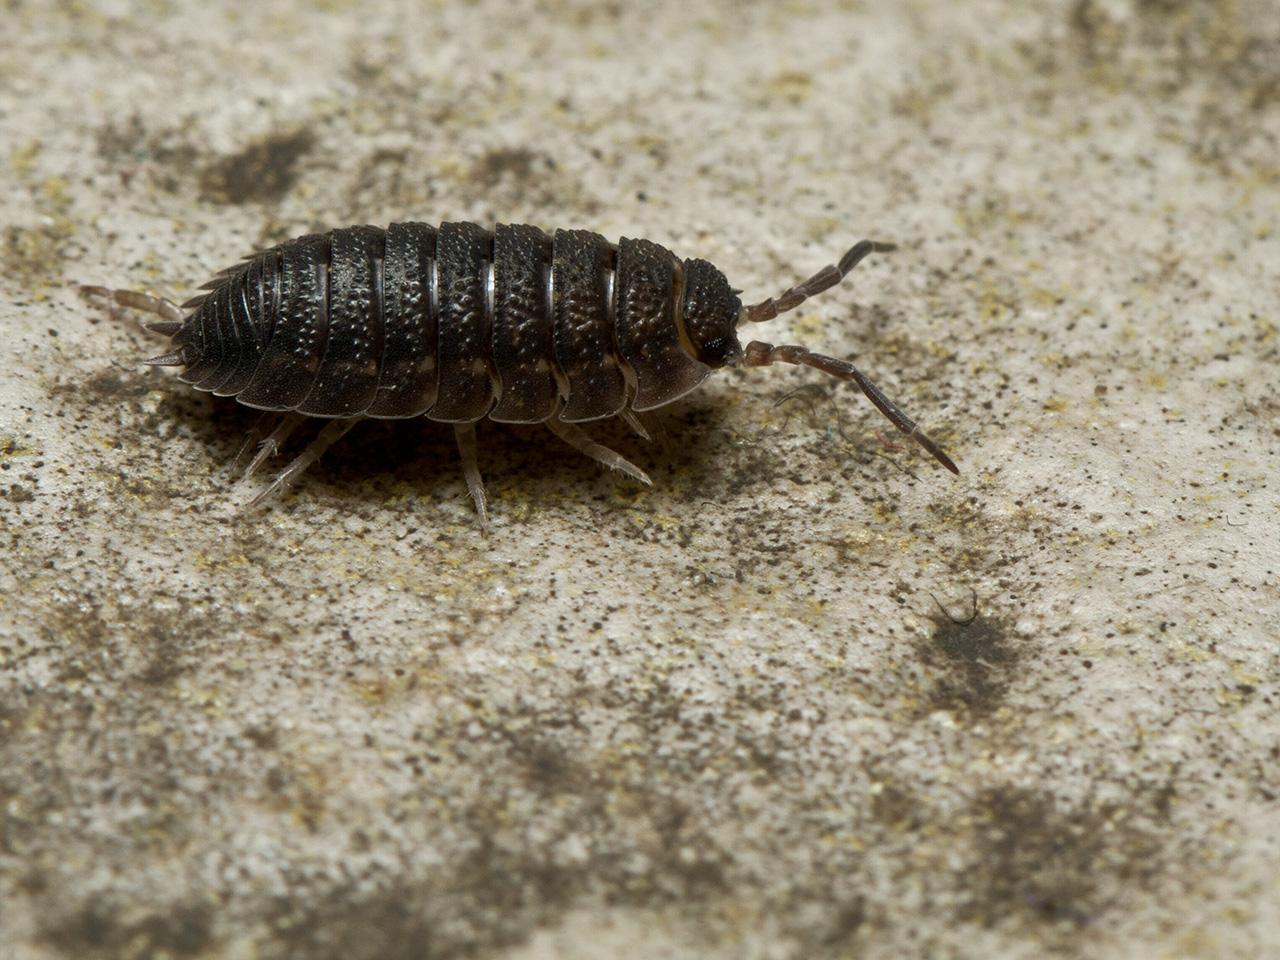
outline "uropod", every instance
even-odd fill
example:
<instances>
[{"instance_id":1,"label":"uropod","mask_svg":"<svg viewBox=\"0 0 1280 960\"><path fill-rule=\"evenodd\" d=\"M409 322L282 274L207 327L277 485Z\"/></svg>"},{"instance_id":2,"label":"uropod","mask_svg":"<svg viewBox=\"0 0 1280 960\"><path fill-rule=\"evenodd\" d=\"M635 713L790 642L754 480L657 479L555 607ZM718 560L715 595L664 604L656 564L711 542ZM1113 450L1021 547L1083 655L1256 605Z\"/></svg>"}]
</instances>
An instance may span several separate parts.
<instances>
[{"instance_id":1,"label":"uropod","mask_svg":"<svg viewBox=\"0 0 1280 960\"><path fill-rule=\"evenodd\" d=\"M159 316L148 328L172 338L169 351L145 363L183 368L178 377L196 388L266 412L236 459L250 477L309 417L328 420L313 440L251 503L278 496L360 419L420 417L453 424L468 488L483 524L487 504L476 456L476 422L540 423L585 455L648 485L647 474L616 452L592 440L578 424L619 415L646 438L645 414L685 396L718 367L799 364L856 384L885 417L954 474L959 472L951 458L853 364L800 346L738 341L739 328L773 319L841 281L866 255L895 247L863 239L838 261L777 296L745 307L720 270L702 259L680 259L657 243L624 237L616 245L590 230L558 230L551 236L534 226L404 222L387 227L357 226L294 238L223 270L183 305L139 292L85 285L83 292Z\"/></svg>"}]
</instances>

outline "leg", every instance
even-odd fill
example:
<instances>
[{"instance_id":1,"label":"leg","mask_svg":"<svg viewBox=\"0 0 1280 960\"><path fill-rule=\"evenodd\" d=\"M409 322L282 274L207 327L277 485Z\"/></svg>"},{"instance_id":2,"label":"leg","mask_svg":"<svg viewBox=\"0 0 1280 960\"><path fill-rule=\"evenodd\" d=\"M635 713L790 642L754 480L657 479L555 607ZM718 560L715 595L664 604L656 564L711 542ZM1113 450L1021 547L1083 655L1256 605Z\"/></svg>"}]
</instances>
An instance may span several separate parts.
<instances>
[{"instance_id":1,"label":"leg","mask_svg":"<svg viewBox=\"0 0 1280 960\"><path fill-rule=\"evenodd\" d=\"M475 423L456 423L455 428L455 436L461 457L466 483L479 517L482 531L488 532L487 500L482 479L478 466Z\"/></svg>"},{"instance_id":2,"label":"leg","mask_svg":"<svg viewBox=\"0 0 1280 960\"><path fill-rule=\"evenodd\" d=\"M244 471L240 479L245 480L253 476L266 460L276 455L283 444L291 434L305 418L301 415L291 413L285 415L270 434L261 443L257 453ZM260 428L270 414L266 414L255 424L231 468L234 473L247 451L261 437Z\"/></svg>"},{"instance_id":3,"label":"leg","mask_svg":"<svg viewBox=\"0 0 1280 960\"><path fill-rule=\"evenodd\" d=\"M233 475L243 468L250 456L251 452L264 437L264 427L273 415L269 412L264 412L254 423L250 429L235 457L229 467L229 472Z\"/></svg>"},{"instance_id":4,"label":"leg","mask_svg":"<svg viewBox=\"0 0 1280 960\"><path fill-rule=\"evenodd\" d=\"M566 423L553 418L545 422L547 427L559 437L579 451L611 469L617 470L633 478L646 485L651 485L651 480L644 472L617 453L594 441L574 424Z\"/></svg>"},{"instance_id":5,"label":"leg","mask_svg":"<svg viewBox=\"0 0 1280 960\"><path fill-rule=\"evenodd\" d=\"M276 477L268 488L257 495L248 504L249 508L257 507L266 501L277 496L283 495L304 471L321 457L326 450L350 430L361 418L333 419L325 426L311 444L280 473Z\"/></svg>"},{"instance_id":6,"label":"leg","mask_svg":"<svg viewBox=\"0 0 1280 960\"><path fill-rule=\"evenodd\" d=\"M184 320L184 314L178 305L166 299L134 291L113 289L96 286L82 285L79 289L83 295L102 297L117 305L141 310L162 317L161 321L147 324L147 328L164 335L170 336L182 327Z\"/></svg>"},{"instance_id":7,"label":"leg","mask_svg":"<svg viewBox=\"0 0 1280 960\"><path fill-rule=\"evenodd\" d=\"M669 435L665 429L663 421L659 412L655 410L640 412L624 409L620 415L636 434L646 441L659 443L663 451L669 453L671 448Z\"/></svg>"},{"instance_id":8,"label":"leg","mask_svg":"<svg viewBox=\"0 0 1280 960\"><path fill-rule=\"evenodd\" d=\"M647 441L652 441L652 437L644 421L639 414L629 409L624 408L621 415L624 420L638 436Z\"/></svg>"},{"instance_id":9,"label":"leg","mask_svg":"<svg viewBox=\"0 0 1280 960\"><path fill-rule=\"evenodd\" d=\"M853 364L834 358L809 352L806 348L796 345L775 346L759 341L752 341L746 347L742 365L747 366L766 366L779 362L810 366L839 379L855 382L865 395L897 429L917 442L947 469L958 475L959 470L950 457L864 375Z\"/></svg>"}]
</instances>

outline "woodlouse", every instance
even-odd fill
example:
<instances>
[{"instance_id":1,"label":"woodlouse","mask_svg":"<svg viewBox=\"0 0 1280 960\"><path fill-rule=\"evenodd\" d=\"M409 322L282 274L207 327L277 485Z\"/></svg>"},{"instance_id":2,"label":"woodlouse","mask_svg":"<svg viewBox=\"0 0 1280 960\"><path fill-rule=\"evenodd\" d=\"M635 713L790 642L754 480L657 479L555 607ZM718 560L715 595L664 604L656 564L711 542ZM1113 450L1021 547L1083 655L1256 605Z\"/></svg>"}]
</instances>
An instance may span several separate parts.
<instances>
[{"instance_id":1,"label":"woodlouse","mask_svg":"<svg viewBox=\"0 0 1280 960\"><path fill-rule=\"evenodd\" d=\"M618 415L647 438L642 414L685 396L718 367L802 364L855 384L888 419L955 474L954 462L852 364L799 346L738 341L738 327L769 320L838 283L868 254L895 249L891 244L862 240L834 264L775 297L745 307L722 273L705 260L679 258L655 242L623 238L616 246L592 231L558 229L552 237L532 225L498 225L492 232L470 221L431 225L408 221L383 228L358 226L300 237L256 254L218 274L184 305L134 291L83 286L84 292L160 316L148 328L172 337L171 350L145 363L186 368L179 377L195 387L283 417L268 433L260 420L236 460L238 467L261 441L243 476L251 476L304 418L329 418L330 422L252 503L284 492L309 465L362 418L426 418L453 423L469 490L483 524L487 503L476 460L475 422L482 420L543 424L579 451L648 485L646 474L617 453L591 440L577 423Z\"/></svg>"}]
</instances>

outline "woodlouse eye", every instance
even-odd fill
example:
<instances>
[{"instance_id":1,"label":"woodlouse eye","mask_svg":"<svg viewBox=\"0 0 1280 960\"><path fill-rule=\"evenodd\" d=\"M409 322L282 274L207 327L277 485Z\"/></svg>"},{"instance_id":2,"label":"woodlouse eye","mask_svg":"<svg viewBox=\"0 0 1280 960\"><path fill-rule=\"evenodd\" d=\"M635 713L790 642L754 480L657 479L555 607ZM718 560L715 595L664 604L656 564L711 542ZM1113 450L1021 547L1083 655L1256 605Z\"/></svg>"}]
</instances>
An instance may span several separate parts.
<instances>
[{"instance_id":1,"label":"woodlouse eye","mask_svg":"<svg viewBox=\"0 0 1280 960\"><path fill-rule=\"evenodd\" d=\"M738 340L734 337L719 337L703 345L699 352L699 359L710 367L719 367L729 365L736 365L743 358L743 350Z\"/></svg>"}]
</instances>

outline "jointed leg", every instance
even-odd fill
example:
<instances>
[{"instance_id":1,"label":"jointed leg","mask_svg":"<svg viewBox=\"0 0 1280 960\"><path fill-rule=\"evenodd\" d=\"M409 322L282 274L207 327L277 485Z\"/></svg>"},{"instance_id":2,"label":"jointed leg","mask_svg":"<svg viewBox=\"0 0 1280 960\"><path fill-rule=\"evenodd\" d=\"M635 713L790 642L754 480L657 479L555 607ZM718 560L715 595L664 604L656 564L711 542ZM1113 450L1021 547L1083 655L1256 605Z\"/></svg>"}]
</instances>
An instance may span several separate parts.
<instances>
[{"instance_id":1,"label":"jointed leg","mask_svg":"<svg viewBox=\"0 0 1280 960\"><path fill-rule=\"evenodd\" d=\"M609 468L622 472L646 485L652 485L649 477L639 468L614 451L594 441L576 425L553 419L546 421L546 426L559 437L582 453L596 460Z\"/></svg>"},{"instance_id":2,"label":"jointed leg","mask_svg":"<svg viewBox=\"0 0 1280 960\"><path fill-rule=\"evenodd\" d=\"M958 468L948 455L933 441L903 412L851 363L827 356L812 353L802 346L796 345L776 346L758 341L753 341L746 345L743 366L767 366L777 362L806 365L843 380L855 382L868 398L896 428L916 441L947 469L958 475Z\"/></svg>"},{"instance_id":3,"label":"jointed leg","mask_svg":"<svg viewBox=\"0 0 1280 960\"><path fill-rule=\"evenodd\" d=\"M629 409L624 409L621 414L624 420L638 436L647 441L652 441L652 437L645 423L640 414Z\"/></svg>"},{"instance_id":4,"label":"jointed leg","mask_svg":"<svg viewBox=\"0 0 1280 960\"><path fill-rule=\"evenodd\" d=\"M250 456L251 452L264 436L264 428L268 421L272 418L273 414L269 412L265 412L259 416L250 429L236 455L230 464L228 470L233 476L241 470Z\"/></svg>"},{"instance_id":5,"label":"jointed leg","mask_svg":"<svg viewBox=\"0 0 1280 960\"><path fill-rule=\"evenodd\" d=\"M161 321L146 324L148 329L170 337L183 325L184 315L180 307L167 299L129 290L112 289L98 286L82 285L79 289L83 295L105 298L118 305L145 311L161 317Z\"/></svg>"},{"instance_id":6,"label":"jointed leg","mask_svg":"<svg viewBox=\"0 0 1280 960\"><path fill-rule=\"evenodd\" d=\"M285 415L273 430L259 446L258 451L245 469L240 479L246 480L253 476L267 459L275 456L289 436L306 419L302 415L289 413ZM247 451L260 436L260 428L270 414L266 414L255 424L231 467L232 473L236 470Z\"/></svg>"},{"instance_id":7,"label":"jointed leg","mask_svg":"<svg viewBox=\"0 0 1280 960\"><path fill-rule=\"evenodd\" d=\"M455 435L461 458L467 487L476 507L482 529L488 531L487 500L482 478L478 467L475 423L456 423L455 428Z\"/></svg>"},{"instance_id":8,"label":"jointed leg","mask_svg":"<svg viewBox=\"0 0 1280 960\"><path fill-rule=\"evenodd\" d=\"M268 488L257 495L249 503L250 508L255 507L272 498L283 494L309 466L316 462L330 446L342 437L358 422L360 418L332 419L321 431L308 447L297 457L276 477Z\"/></svg>"}]
</instances>

